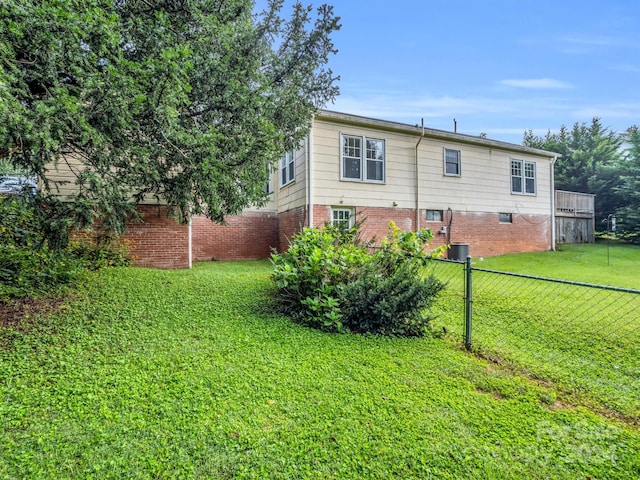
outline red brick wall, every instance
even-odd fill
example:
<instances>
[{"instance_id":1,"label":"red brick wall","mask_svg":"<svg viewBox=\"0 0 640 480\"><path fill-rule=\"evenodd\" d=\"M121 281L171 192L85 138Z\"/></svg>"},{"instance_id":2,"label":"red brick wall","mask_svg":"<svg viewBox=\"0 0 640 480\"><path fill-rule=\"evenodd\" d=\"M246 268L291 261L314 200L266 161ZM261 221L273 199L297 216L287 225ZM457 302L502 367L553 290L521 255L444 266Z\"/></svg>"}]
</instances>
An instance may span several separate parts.
<instances>
[{"instance_id":1,"label":"red brick wall","mask_svg":"<svg viewBox=\"0 0 640 480\"><path fill-rule=\"evenodd\" d=\"M126 234L122 237L130 242L133 265L168 269L181 268L190 268L188 247L189 239L188 226L178 224L174 219L167 217L165 207L143 205L137 208L143 217L142 223L128 223Z\"/></svg>"},{"instance_id":2,"label":"red brick wall","mask_svg":"<svg viewBox=\"0 0 640 480\"><path fill-rule=\"evenodd\" d=\"M218 225L203 217L195 217L192 221L192 244L193 260L225 260L269 258L272 246L283 250L287 248L290 238L307 223L306 208L301 207L277 214L272 212L248 212L227 219L228 225ZM531 251L542 251L551 249L551 222L549 216L526 216L513 213L513 223L499 223L498 214L454 212L450 232L450 243L468 243L470 256L479 257ZM167 217L165 207L141 206L140 210L143 215L143 224L129 224L124 238L130 242L135 265L162 268L189 268L189 231L187 226L179 224ZM415 214L414 209L378 208L356 208L357 217L366 216L363 233L364 240L375 236L379 241L387 235L389 222L393 220L402 230L414 230ZM437 232L445 225L449 226L447 213L444 222L425 222L425 210L420 210L420 228L430 228L434 234L433 247L444 244L447 237ZM314 205L314 226L321 226L331 218L331 206Z\"/></svg>"},{"instance_id":3,"label":"red brick wall","mask_svg":"<svg viewBox=\"0 0 640 480\"><path fill-rule=\"evenodd\" d=\"M306 208L304 207L300 207L278 214L278 247L279 251L283 251L288 248L291 237L301 230L305 226L307 225ZM314 207L314 216L316 211Z\"/></svg>"},{"instance_id":4,"label":"red brick wall","mask_svg":"<svg viewBox=\"0 0 640 480\"><path fill-rule=\"evenodd\" d=\"M513 214L513 224L500 223L498 213L481 213L453 212L449 243L468 243L470 256L480 257L532 251L542 251L551 249L551 219L547 216L528 216ZM361 207L355 209L357 218L367 217L363 227L363 239L369 239L375 236L379 241L387 235L389 222L394 221L401 230L413 230L415 223L415 210L411 209ZM445 213L445 222L426 222L425 217L425 210L420 210L419 228L430 228L434 235L431 245L435 247L443 244L448 240L446 235L438 233L444 225L448 225L448 213ZM321 226L331 217L331 206L314 205L314 225Z\"/></svg>"},{"instance_id":5,"label":"red brick wall","mask_svg":"<svg viewBox=\"0 0 640 480\"><path fill-rule=\"evenodd\" d=\"M227 217L227 225L217 224L203 216L193 217L192 224L193 261L222 260L253 259L269 258L272 247L278 247L278 220L276 212L246 212L240 215Z\"/></svg>"},{"instance_id":6,"label":"red brick wall","mask_svg":"<svg viewBox=\"0 0 640 480\"><path fill-rule=\"evenodd\" d=\"M473 257L493 256L514 253L551 250L551 240L551 220L549 216L541 215L530 215L512 214L512 223L500 223L498 213L480 213L454 212L450 230L450 243L469 243L469 254ZM446 235L437 233L444 225L448 225L449 215L445 212L445 222L425 222L425 212L421 211L421 228L430 228L434 234L434 239L432 243L435 247L446 242Z\"/></svg>"}]
</instances>

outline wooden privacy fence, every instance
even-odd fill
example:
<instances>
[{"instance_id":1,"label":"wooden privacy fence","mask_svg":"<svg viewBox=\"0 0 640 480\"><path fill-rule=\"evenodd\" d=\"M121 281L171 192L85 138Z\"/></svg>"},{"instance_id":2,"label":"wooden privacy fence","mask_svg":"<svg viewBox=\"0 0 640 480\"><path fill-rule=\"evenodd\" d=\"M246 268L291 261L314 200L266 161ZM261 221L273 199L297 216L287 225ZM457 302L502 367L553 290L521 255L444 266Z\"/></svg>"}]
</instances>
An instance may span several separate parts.
<instances>
[{"instance_id":1,"label":"wooden privacy fence","mask_svg":"<svg viewBox=\"0 0 640 480\"><path fill-rule=\"evenodd\" d=\"M595 242L595 195L568 191L555 190L555 211L556 233L557 243L561 244L574 243L591 243Z\"/></svg>"}]
</instances>

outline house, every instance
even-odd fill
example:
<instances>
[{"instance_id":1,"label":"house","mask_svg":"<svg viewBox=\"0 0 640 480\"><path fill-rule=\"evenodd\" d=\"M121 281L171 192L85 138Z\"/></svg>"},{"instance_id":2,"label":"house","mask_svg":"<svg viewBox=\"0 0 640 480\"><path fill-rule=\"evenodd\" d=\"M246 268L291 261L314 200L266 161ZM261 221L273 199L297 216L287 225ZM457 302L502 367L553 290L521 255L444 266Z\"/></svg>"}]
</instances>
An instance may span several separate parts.
<instances>
[{"instance_id":1,"label":"house","mask_svg":"<svg viewBox=\"0 0 640 480\"><path fill-rule=\"evenodd\" d=\"M267 258L273 248L286 249L289 239L304 226L323 226L326 222L349 223L359 216L366 216L363 235L380 239L386 235L389 222L393 221L403 230L430 228L434 233L433 246L444 244L468 244L469 254L475 257L521 252L551 250L555 244L553 165L557 157L555 153L490 139L354 115L323 110L315 115L309 136L297 151L287 153L280 161L270 183L271 200L264 208L246 210L241 215L229 217L227 225L217 225L203 217L194 217L189 225L179 225L166 217L163 206L143 205L144 223L130 225L126 237L131 241L136 264L167 268L188 267L192 261Z\"/></svg>"}]
</instances>

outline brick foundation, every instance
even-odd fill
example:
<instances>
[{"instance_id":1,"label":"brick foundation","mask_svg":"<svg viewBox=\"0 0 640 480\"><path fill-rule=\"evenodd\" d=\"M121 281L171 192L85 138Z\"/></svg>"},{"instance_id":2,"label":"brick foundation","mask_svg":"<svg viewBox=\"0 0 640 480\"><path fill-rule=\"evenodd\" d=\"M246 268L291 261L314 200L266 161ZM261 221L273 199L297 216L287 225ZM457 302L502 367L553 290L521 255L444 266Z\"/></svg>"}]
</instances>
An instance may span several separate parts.
<instances>
[{"instance_id":1,"label":"brick foundation","mask_svg":"<svg viewBox=\"0 0 640 480\"><path fill-rule=\"evenodd\" d=\"M449 235L439 233L445 225L449 228L448 213L445 213L445 222L426 222L425 217L425 210L420 210L419 228L428 228L435 234L431 245L435 247L448 243L469 243L469 254L473 257L494 256L511 253L551 250L551 221L549 216L542 216L513 214L513 223L500 223L498 213L482 213L454 212ZM394 221L401 230L413 230L416 221L414 209L360 207L355 209L357 218L366 218L362 233L365 240L375 237L379 241L387 235L389 222ZM330 219L331 206L314 205L314 226L320 226Z\"/></svg>"},{"instance_id":2,"label":"brick foundation","mask_svg":"<svg viewBox=\"0 0 640 480\"><path fill-rule=\"evenodd\" d=\"M307 210L305 207L299 207L279 214L278 217L278 250L283 251L288 248L291 237L300 231L308 223L306 214ZM314 216L316 211L314 207ZM322 225L323 221L319 224Z\"/></svg>"},{"instance_id":3,"label":"brick foundation","mask_svg":"<svg viewBox=\"0 0 640 480\"><path fill-rule=\"evenodd\" d=\"M224 260L253 259L269 258L272 247L278 246L278 218L276 212L246 212L240 215L227 217L227 225L216 224L204 216L193 217L192 224L193 261Z\"/></svg>"},{"instance_id":4,"label":"brick foundation","mask_svg":"<svg viewBox=\"0 0 640 480\"><path fill-rule=\"evenodd\" d=\"M274 212L246 212L241 215L227 218L227 225L216 224L204 217L194 217L192 221L192 259L196 261L254 259L268 258L273 248L284 250L288 247L289 239L307 223L307 211L304 206L278 214ZM446 243L468 243L471 257L492 256L519 252L542 251L551 249L551 219L547 216L513 214L513 223L500 223L498 213L482 213L454 212L450 228L448 212L444 222L426 222L425 211L421 209L419 228L430 228L434 234L433 247ZM189 227L166 217L166 208L154 206L140 206L140 211L143 215L143 224L129 224L124 238L130 242L135 265L162 268L186 268L190 267L189 248ZM389 222L393 221L403 230L413 230L416 218L414 209L378 208L356 208L358 218L367 217L362 232L365 240L375 237L379 241L387 235ZM331 206L314 205L313 210L314 225L319 227L331 220ZM444 225L449 228L450 236L438 233Z\"/></svg>"},{"instance_id":5,"label":"brick foundation","mask_svg":"<svg viewBox=\"0 0 640 480\"><path fill-rule=\"evenodd\" d=\"M189 231L188 226L179 224L173 219L167 216L165 207L142 205L137 208L142 215L142 223L128 223L126 233L122 238L130 242L133 265L167 269L184 268L190 268L189 255Z\"/></svg>"}]
</instances>

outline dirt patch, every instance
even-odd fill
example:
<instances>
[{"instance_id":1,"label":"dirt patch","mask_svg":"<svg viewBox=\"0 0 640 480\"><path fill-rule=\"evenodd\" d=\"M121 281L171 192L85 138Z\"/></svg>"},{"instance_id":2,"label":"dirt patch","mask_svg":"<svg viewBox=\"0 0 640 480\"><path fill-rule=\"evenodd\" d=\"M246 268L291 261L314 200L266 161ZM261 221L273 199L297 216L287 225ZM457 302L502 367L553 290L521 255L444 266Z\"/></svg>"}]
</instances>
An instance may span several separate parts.
<instances>
[{"instance_id":1,"label":"dirt patch","mask_svg":"<svg viewBox=\"0 0 640 480\"><path fill-rule=\"evenodd\" d=\"M57 310L62 304L64 300L61 298L38 299L24 298L14 300L8 303L0 302L0 328L14 328L20 331L28 331L36 325L35 321L35 317Z\"/></svg>"}]
</instances>

